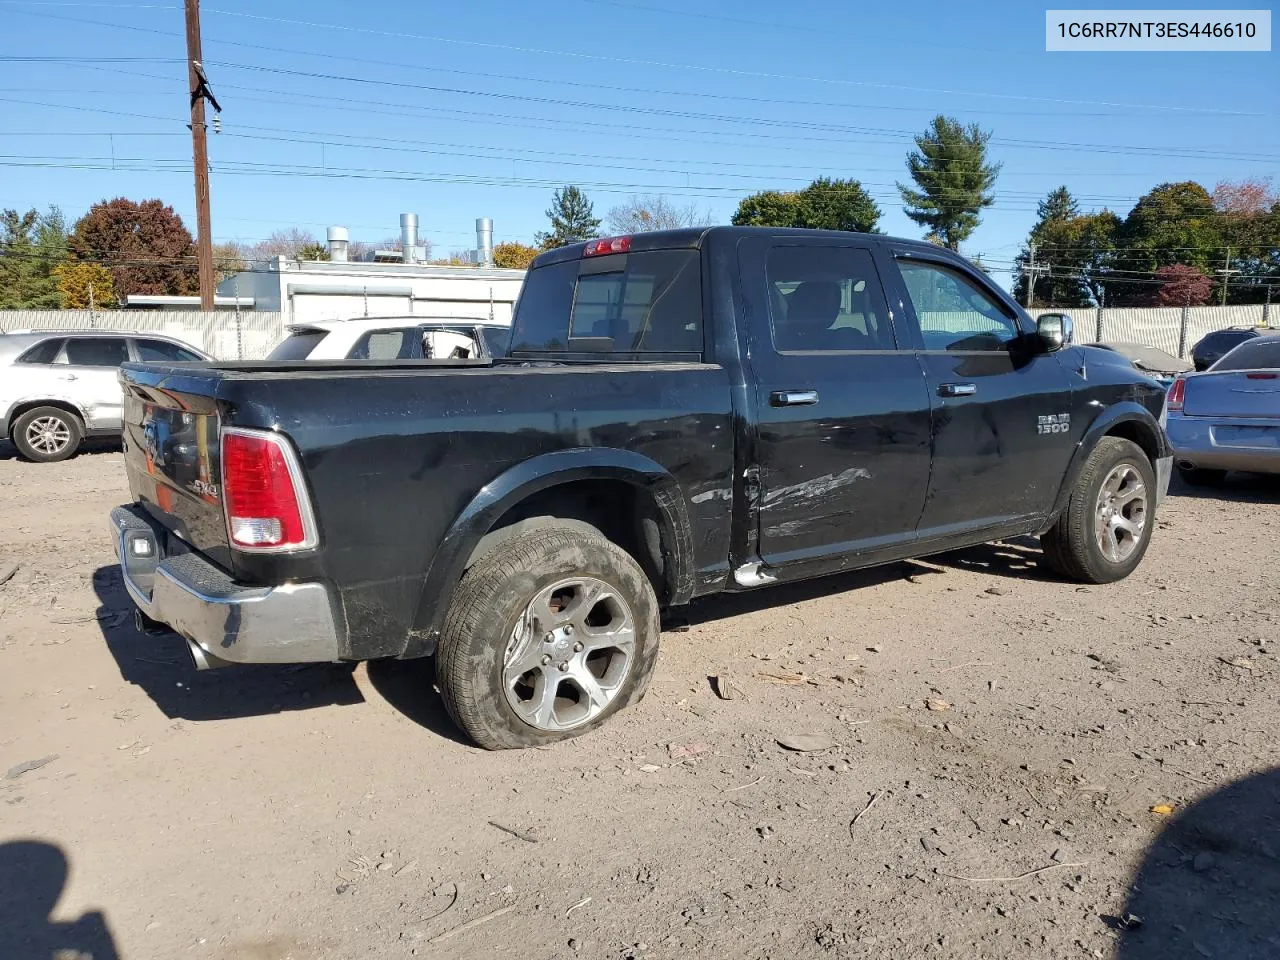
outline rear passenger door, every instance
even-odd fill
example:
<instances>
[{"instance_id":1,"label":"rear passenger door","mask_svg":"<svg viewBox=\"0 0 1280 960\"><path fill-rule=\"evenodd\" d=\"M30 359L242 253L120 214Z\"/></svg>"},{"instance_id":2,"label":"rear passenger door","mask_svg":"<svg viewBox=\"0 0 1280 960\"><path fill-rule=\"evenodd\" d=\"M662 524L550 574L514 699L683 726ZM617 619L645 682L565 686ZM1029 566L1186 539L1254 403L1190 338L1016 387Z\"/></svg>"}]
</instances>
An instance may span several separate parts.
<instances>
[{"instance_id":1,"label":"rear passenger door","mask_svg":"<svg viewBox=\"0 0 1280 960\"><path fill-rule=\"evenodd\" d=\"M930 402L919 362L910 345L899 343L875 262L874 241L790 241L784 238L752 237L740 242L739 260L749 318L749 357L755 383L758 430L756 457L759 473L759 541L762 560L783 576L816 574L910 550L923 506L930 472Z\"/></svg>"},{"instance_id":2,"label":"rear passenger door","mask_svg":"<svg viewBox=\"0 0 1280 960\"><path fill-rule=\"evenodd\" d=\"M86 425L90 430L118 431L121 427L122 389L118 380L118 367L129 359L127 342L124 336L69 336L54 365L55 375L65 383L67 395L85 411L87 420Z\"/></svg>"},{"instance_id":3,"label":"rear passenger door","mask_svg":"<svg viewBox=\"0 0 1280 960\"><path fill-rule=\"evenodd\" d=\"M1025 327L1019 310L978 272L944 256L914 251L898 250L893 258L895 294L902 313L917 328L933 411L933 469L920 526L921 540L952 536L1044 516L1051 508L1074 449L1072 376L1056 354L1043 353L1029 324Z\"/></svg>"}]
</instances>

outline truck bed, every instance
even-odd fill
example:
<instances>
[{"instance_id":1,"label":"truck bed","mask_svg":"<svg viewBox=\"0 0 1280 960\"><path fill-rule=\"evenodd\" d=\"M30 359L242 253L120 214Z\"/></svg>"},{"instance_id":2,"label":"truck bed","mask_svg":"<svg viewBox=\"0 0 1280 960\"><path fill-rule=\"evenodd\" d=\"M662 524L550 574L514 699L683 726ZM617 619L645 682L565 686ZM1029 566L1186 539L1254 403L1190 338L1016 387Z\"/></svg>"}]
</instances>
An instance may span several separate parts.
<instances>
[{"instance_id":1,"label":"truck bed","mask_svg":"<svg viewBox=\"0 0 1280 960\"><path fill-rule=\"evenodd\" d=\"M241 584L320 580L331 584L343 607L345 654L357 658L403 654L407 638L431 612L419 610L424 580L449 526L504 472L560 451L596 447L624 450L679 477L698 567L706 577L723 576L729 531L724 500L732 486L733 445L728 374L721 366L691 362L533 365L446 360L422 361L307 363L130 364L123 367L125 463L133 498L172 535L196 548ZM220 495L219 426L273 429L287 436L299 455L320 532L320 548L295 555L249 554L230 550Z\"/></svg>"}]
</instances>

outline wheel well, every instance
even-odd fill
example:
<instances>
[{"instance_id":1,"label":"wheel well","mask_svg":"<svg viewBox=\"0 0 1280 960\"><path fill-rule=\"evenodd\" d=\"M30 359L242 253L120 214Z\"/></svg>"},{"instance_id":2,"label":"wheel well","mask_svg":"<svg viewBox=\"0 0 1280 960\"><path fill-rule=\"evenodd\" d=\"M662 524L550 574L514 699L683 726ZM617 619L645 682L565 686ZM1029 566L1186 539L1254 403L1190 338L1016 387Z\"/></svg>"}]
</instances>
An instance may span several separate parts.
<instances>
[{"instance_id":1,"label":"wheel well","mask_svg":"<svg viewBox=\"0 0 1280 960\"><path fill-rule=\"evenodd\" d=\"M674 554L656 501L646 490L621 480L580 480L557 485L537 492L508 509L480 540L466 563L468 568L506 540L530 529L566 521L591 527L628 552L639 564L649 578L660 600L669 594L667 575L668 558Z\"/></svg>"},{"instance_id":2,"label":"wheel well","mask_svg":"<svg viewBox=\"0 0 1280 960\"><path fill-rule=\"evenodd\" d=\"M10 412L8 424L10 435L12 435L16 422L23 414L40 407L53 407L64 411L74 416L83 427L85 421L82 413L71 403L59 400L32 400L18 403Z\"/></svg>"},{"instance_id":3,"label":"wheel well","mask_svg":"<svg viewBox=\"0 0 1280 960\"><path fill-rule=\"evenodd\" d=\"M1106 435L1127 439L1139 446L1146 454L1149 460L1154 464L1160 455L1160 451L1158 438L1147 426L1136 420L1118 422L1108 429Z\"/></svg>"}]
</instances>

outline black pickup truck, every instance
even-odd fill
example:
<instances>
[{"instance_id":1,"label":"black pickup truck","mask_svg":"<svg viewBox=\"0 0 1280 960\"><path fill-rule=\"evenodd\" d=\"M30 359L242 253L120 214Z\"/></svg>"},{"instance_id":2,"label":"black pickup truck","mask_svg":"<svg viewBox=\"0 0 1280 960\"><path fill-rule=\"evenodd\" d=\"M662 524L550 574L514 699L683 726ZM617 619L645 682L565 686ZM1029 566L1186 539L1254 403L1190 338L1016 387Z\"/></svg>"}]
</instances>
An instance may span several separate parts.
<instances>
[{"instance_id":1,"label":"black pickup truck","mask_svg":"<svg viewBox=\"0 0 1280 960\"><path fill-rule=\"evenodd\" d=\"M474 741L490 749L534 745L581 734L642 696L656 660L661 611L719 591L743 590L1037 533L1048 565L1067 577L1100 584L1129 575L1147 548L1170 471L1162 388L1114 353L1071 344L1070 318L1054 313L1033 321L1002 291L959 255L924 243L849 233L718 227L602 239L546 252L533 263L517 306L508 357L498 361L289 362L125 365L125 464L133 501L110 519L126 584L145 621L164 624L186 638L198 666L436 656L439 686L451 715Z\"/></svg>"}]
</instances>

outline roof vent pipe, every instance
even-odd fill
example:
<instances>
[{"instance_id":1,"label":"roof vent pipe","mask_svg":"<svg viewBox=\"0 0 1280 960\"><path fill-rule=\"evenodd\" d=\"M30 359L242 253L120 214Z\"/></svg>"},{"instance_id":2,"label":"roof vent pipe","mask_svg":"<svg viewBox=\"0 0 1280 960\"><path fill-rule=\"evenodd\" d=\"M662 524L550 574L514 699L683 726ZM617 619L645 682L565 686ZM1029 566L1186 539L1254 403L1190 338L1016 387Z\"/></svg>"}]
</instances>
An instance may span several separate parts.
<instances>
[{"instance_id":1,"label":"roof vent pipe","mask_svg":"<svg viewBox=\"0 0 1280 960\"><path fill-rule=\"evenodd\" d=\"M418 217L413 213L401 213L400 218L402 254L403 263L412 263L417 245Z\"/></svg>"},{"instance_id":2,"label":"roof vent pipe","mask_svg":"<svg viewBox=\"0 0 1280 960\"><path fill-rule=\"evenodd\" d=\"M493 266L493 223L491 218L484 217L476 219L477 251L477 259L480 266L489 267Z\"/></svg>"},{"instance_id":3,"label":"roof vent pipe","mask_svg":"<svg viewBox=\"0 0 1280 960\"><path fill-rule=\"evenodd\" d=\"M347 228L338 226L330 226L327 232L327 237L329 254L331 262L348 262L348 255L349 236Z\"/></svg>"}]
</instances>

